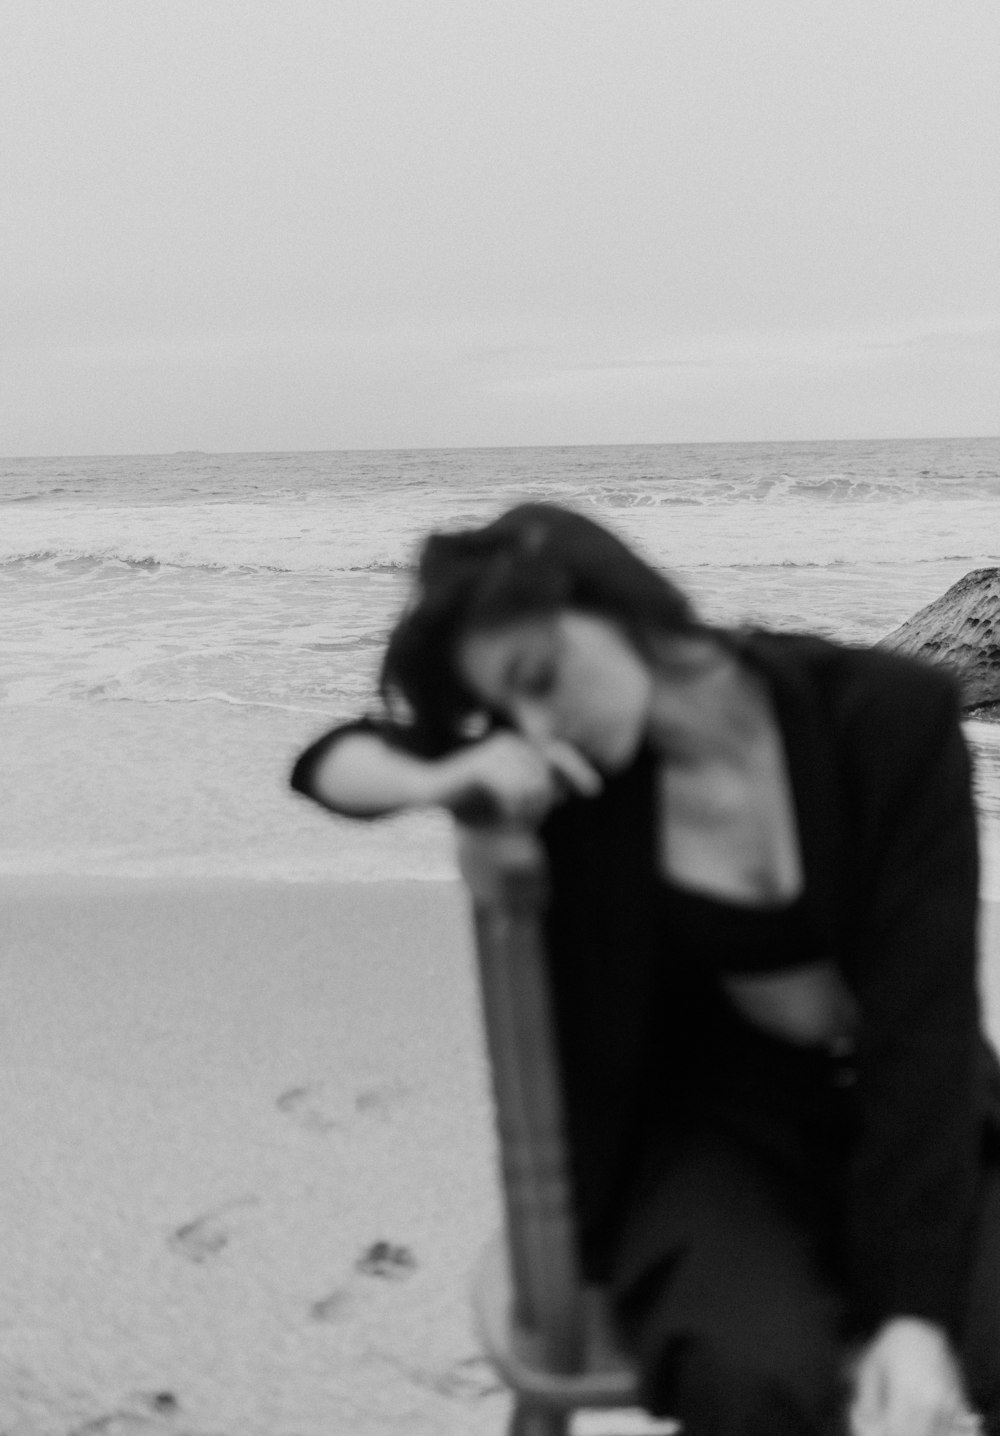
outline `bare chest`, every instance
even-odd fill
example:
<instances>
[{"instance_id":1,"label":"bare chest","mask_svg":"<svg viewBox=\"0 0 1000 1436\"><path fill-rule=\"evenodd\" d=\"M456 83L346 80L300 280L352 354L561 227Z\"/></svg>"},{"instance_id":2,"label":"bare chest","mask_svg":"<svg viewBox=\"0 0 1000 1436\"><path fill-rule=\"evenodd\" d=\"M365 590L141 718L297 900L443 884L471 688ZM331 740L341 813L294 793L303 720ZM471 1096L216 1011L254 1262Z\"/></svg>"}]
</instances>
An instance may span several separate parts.
<instances>
[{"instance_id":1,"label":"bare chest","mask_svg":"<svg viewBox=\"0 0 1000 1436\"><path fill-rule=\"evenodd\" d=\"M777 738L761 744L747 763L737 766L720 763L687 769L665 764L661 767L658 836L658 863L662 876L672 882L752 906L792 901L801 891L804 879L793 794Z\"/></svg>"}]
</instances>

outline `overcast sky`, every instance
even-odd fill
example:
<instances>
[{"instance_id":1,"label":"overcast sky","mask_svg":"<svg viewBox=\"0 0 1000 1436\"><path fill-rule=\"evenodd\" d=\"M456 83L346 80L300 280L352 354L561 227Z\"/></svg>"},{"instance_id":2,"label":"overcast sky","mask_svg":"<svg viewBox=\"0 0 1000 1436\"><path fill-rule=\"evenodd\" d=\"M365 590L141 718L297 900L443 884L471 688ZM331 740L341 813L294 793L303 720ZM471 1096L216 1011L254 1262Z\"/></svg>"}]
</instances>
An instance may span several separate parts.
<instances>
[{"instance_id":1,"label":"overcast sky","mask_svg":"<svg viewBox=\"0 0 1000 1436\"><path fill-rule=\"evenodd\" d=\"M0 452L11 454L626 442L988 434L1000 432L1000 5L991 0L302 0L0 0L0 356Z\"/></svg>"}]
</instances>

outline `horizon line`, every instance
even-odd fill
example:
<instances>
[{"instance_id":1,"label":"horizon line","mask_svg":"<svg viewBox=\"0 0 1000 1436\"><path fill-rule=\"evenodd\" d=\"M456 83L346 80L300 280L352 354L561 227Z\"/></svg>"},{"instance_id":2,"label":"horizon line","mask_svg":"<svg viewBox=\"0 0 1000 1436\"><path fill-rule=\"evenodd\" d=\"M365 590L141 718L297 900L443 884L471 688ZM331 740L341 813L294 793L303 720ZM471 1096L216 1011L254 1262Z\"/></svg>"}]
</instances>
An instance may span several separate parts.
<instances>
[{"instance_id":1,"label":"horizon line","mask_svg":"<svg viewBox=\"0 0 1000 1436\"><path fill-rule=\"evenodd\" d=\"M927 442L1000 440L1000 433L963 434L919 434L870 436L847 438L811 438L687 440L632 440L624 441L481 444L353 445L339 447L216 449L187 448L170 450L137 450L1 454L0 463L37 459L87 459L215 457L308 454L438 452L494 452L510 450L554 450L571 449L732 447Z\"/></svg>"}]
</instances>

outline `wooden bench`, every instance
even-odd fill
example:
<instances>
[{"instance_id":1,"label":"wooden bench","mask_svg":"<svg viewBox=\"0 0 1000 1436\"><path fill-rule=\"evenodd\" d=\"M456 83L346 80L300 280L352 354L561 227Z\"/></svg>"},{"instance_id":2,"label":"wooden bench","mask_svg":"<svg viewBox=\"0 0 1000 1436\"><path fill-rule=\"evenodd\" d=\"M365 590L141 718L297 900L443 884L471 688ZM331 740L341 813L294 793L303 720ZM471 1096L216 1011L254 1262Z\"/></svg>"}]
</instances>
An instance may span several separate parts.
<instances>
[{"instance_id":1,"label":"wooden bench","mask_svg":"<svg viewBox=\"0 0 1000 1436\"><path fill-rule=\"evenodd\" d=\"M515 826L459 827L460 866L472 899L484 1023L494 1086L506 1228L486 1250L473 1278L473 1310L484 1350L515 1396L508 1436L564 1436L583 1429L576 1412L631 1408L638 1418L636 1373L616 1341L602 1290L583 1281L578 1263L565 1122L543 939L542 916L548 893L543 848L529 829ZM677 1425L647 1418L622 1428L611 1421L600 1429L613 1436L619 1431L672 1432Z\"/></svg>"}]
</instances>

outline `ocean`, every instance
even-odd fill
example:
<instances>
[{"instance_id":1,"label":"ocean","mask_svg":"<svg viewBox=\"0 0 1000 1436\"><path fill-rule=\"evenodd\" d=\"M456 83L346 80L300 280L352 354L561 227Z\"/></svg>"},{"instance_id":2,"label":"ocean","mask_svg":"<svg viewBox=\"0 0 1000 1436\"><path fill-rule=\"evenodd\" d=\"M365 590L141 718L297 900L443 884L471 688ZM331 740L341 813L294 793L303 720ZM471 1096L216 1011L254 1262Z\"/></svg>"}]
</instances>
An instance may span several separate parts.
<instances>
[{"instance_id":1,"label":"ocean","mask_svg":"<svg viewBox=\"0 0 1000 1436\"><path fill-rule=\"evenodd\" d=\"M427 529L478 524L516 502L534 498L566 503L610 525L687 588L707 619L817 632L850 642L875 642L973 568L1000 565L1000 439L903 441L131 456L0 460L0 696L3 718L0 872L277 877L298 881L378 877L439 878L454 874L449 823L439 814L416 814L366 825L331 818L291 794L286 777L295 754L325 727L370 705L383 637L404 600L415 549ZM1000 725L968 722L984 851L984 894L1000 898Z\"/></svg>"}]
</instances>

